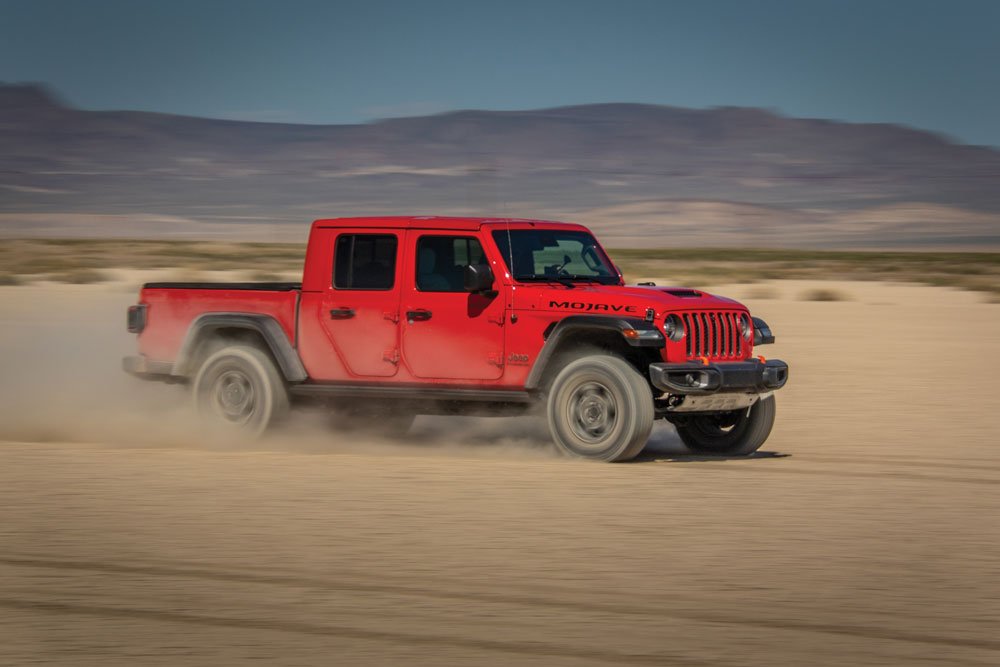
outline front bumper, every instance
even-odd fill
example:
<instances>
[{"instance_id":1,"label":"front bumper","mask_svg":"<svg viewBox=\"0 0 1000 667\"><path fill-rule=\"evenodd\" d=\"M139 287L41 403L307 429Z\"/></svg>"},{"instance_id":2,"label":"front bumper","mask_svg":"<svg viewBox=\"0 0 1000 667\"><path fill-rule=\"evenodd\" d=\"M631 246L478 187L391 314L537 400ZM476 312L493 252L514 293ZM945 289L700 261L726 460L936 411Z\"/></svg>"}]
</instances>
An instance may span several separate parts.
<instances>
[{"instance_id":1,"label":"front bumper","mask_svg":"<svg viewBox=\"0 0 1000 667\"><path fill-rule=\"evenodd\" d=\"M780 360L771 360L763 361L755 359L741 362L723 362L707 365L695 362L681 363L654 363L649 366L650 379L654 387L672 395L705 395L721 393L762 393L774 391L784 386L788 377L788 365Z\"/></svg>"}]
</instances>

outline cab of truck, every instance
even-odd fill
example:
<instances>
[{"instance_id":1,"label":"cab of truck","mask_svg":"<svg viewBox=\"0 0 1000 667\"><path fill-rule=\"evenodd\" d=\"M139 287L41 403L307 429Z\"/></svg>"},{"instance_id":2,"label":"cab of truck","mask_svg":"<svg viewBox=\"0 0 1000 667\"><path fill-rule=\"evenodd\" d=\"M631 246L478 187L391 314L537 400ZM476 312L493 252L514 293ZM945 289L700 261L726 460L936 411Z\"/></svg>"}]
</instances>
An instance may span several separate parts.
<instances>
[{"instance_id":1,"label":"cab of truck","mask_svg":"<svg viewBox=\"0 0 1000 667\"><path fill-rule=\"evenodd\" d=\"M387 382L409 382L471 386L490 384L505 388L515 384L503 380L510 289L503 289L495 277L499 269L499 255L481 232L481 222L449 219L414 219L336 220L315 222L310 238L300 306L299 327L299 351L312 379L318 382L364 380ZM494 276L492 288L467 292L464 273L471 264Z\"/></svg>"}]
</instances>

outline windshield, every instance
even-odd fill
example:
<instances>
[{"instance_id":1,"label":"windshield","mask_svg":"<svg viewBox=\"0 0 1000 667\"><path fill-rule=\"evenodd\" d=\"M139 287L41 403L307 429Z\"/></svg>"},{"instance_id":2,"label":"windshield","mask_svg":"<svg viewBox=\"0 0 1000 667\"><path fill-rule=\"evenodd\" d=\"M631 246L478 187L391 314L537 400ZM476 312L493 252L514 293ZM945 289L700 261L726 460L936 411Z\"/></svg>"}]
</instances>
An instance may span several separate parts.
<instances>
[{"instance_id":1,"label":"windshield","mask_svg":"<svg viewBox=\"0 0 1000 667\"><path fill-rule=\"evenodd\" d=\"M516 280L525 281L588 281L606 284L618 284L619 278L616 270L597 245L593 237L587 232L544 229L513 230L499 229L493 232L493 237L509 269Z\"/></svg>"}]
</instances>

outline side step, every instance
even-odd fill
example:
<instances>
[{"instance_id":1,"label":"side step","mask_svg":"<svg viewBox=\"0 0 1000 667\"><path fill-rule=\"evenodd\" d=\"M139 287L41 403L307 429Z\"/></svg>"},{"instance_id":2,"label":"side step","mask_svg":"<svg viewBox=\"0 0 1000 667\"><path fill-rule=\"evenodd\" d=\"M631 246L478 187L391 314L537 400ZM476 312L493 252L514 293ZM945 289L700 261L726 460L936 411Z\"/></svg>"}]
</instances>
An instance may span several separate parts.
<instances>
[{"instance_id":1,"label":"side step","mask_svg":"<svg viewBox=\"0 0 1000 667\"><path fill-rule=\"evenodd\" d=\"M458 387L436 387L424 385L394 385L352 384L316 384L310 383L289 386L290 394L317 398L328 397L377 398L403 399L413 401L467 401L497 403L531 403L534 399L533 395L526 391L485 389Z\"/></svg>"}]
</instances>

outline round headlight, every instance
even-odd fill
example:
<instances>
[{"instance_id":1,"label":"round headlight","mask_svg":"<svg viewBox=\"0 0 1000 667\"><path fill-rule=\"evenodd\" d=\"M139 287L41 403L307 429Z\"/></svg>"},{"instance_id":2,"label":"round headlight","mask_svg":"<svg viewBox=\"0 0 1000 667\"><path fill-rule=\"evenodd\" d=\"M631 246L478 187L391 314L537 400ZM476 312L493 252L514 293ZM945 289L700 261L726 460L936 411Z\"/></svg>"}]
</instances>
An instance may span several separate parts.
<instances>
[{"instance_id":1,"label":"round headlight","mask_svg":"<svg viewBox=\"0 0 1000 667\"><path fill-rule=\"evenodd\" d=\"M752 337L752 330L751 321L748 315L744 313L745 314L741 314L739 319L741 332L744 338L748 340Z\"/></svg>"},{"instance_id":2,"label":"round headlight","mask_svg":"<svg viewBox=\"0 0 1000 667\"><path fill-rule=\"evenodd\" d=\"M667 338L673 341L680 341L685 336L685 330L683 322L680 317L674 314L672 314L667 316L664 322L664 333Z\"/></svg>"}]
</instances>

